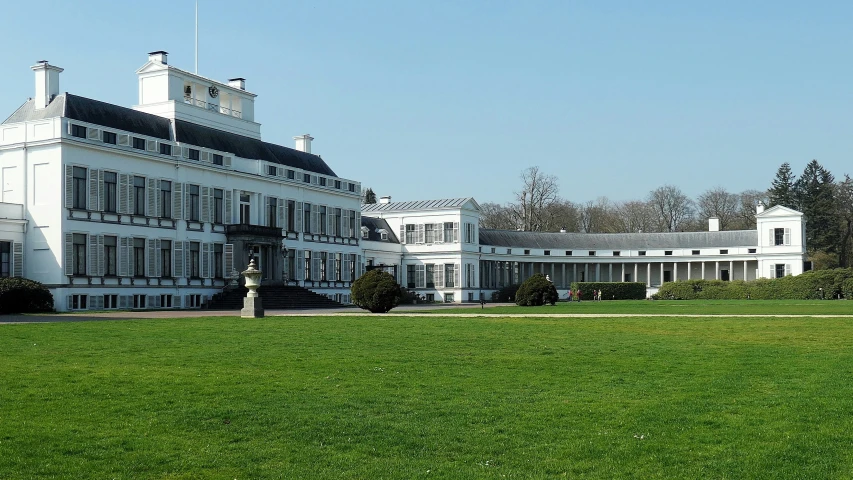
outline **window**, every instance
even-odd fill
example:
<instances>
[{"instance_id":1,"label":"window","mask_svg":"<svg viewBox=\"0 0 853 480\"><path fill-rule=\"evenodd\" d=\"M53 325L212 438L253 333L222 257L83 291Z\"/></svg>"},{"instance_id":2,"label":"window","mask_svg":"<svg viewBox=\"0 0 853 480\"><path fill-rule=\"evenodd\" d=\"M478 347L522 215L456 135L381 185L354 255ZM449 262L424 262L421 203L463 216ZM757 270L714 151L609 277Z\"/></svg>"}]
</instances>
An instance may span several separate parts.
<instances>
[{"instance_id":1,"label":"window","mask_svg":"<svg viewBox=\"0 0 853 480\"><path fill-rule=\"evenodd\" d=\"M118 308L118 295L114 294L104 294L103 297L103 301L104 309L114 309Z\"/></svg>"},{"instance_id":2,"label":"window","mask_svg":"<svg viewBox=\"0 0 853 480\"><path fill-rule=\"evenodd\" d=\"M213 245L213 278L224 278L223 265L223 244L218 243Z\"/></svg>"},{"instance_id":3,"label":"window","mask_svg":"<svg viewBox=\"0 0 853 480\"><path fill-rule=\"evenodd\" d=\"M429 294L426 294L426 301L429 302L434 302L435 300L435 294L431 293L427 293Z\"/></svg>"},{"instance_id":4,"label":"window","mask_svg":"<svg viewBox=\"0 0 853 480\"><path fill-rule=\"evenodd\" d=\"M726 249L721 249L720 252L721 255L724 255L729 253L730 252Z\"/></svg>"},{"instance_id":5,"label":"window","mask_svg":"<svg viewBox=\"0 0 853 480\"><path fill-rule=\"evenodd\" d=\"M288 169L286 173L287 179L294 180L295 178L295 172L294 170L290 170Z\"/></svg>"},{"instance_id":6,"label":"window","mask_svg":"<svg viewBox=\"0 0 853 480\"><path fill-rule=\"evenodd\" d=\"M163 308L172 308L173 295L169 294L161 294L160 297L160 307Z\"/></svg>"},{"instance_id":7,"label":"window","mask_svg":"<svg viewBox=\"0 0 853 480\"><path fill-rule=\"evenodd\" d=\"M160 209L159 216L162 218L172 218L172 185L171 181L161 180L160 183Z\"/></svg>"},{"instance_id":8,"label":"window","mask_svg":"<svg viewBox=\"0 0 853 480\"><path fill-rule=\"evenodd\" d=\"M349 188L347 189L351 192L355 192L355 184L351 183L349 183L348 186Z\"/></svg>"},{"instance_id":9,"label":"window","mask_svg":"<svg viewBox=\"0 0 853 480\"><path fill-rule=\"evenodd\" d=\"M104 208L106 212L117 212L117 174L114 172L104 172L104 190L103 194L105 203Z\"/></svg>"},{"instance_id":10,"label":"window","mask_svg":"<svg viewBox=\"0 0 853 480\"><path fill-rule=\"evenodd\" d=\"M340 253L336 253L335 260L335 275L334 279L339 282L342 278L342 254Z\"/></svg>"},{"instance_id":11,"label":"window","mask_svg":"<svg viewBox=\"0 0 853 480\"><path fill-rule=\"evenodd\" d=\"M790 234L790 228L774 228L773 231L773 245L779 246L784 245L791 245Z\"/></svg>"},{"instance_id":12,"label":"window","mask_svg":"<svg viewBox=\"0 0 853 480\"><path fill-rule=\"evenodd\" d=\"M774 267L774 271L775 277L773 278L782 278L784 277L786 272L785 264L776 264Z\"/></svg>"},{"instance_id":13,"label":"window","mask_svg":"<svg viewBox=\"0 0 853 480\"><path fill-rule=\"evenodd\" d=\"M11 277L11 242L0 242L0 278L7 277Z\"/></svg>"},{"instance_id":14,"label":"window","mask_svg":"<svg viewBox=\"0 0 853 480\"><path fill-rule=\"evenodd\" d=\"M311 204L304 202L303 205L303 233L311 233Z\"/></svg>"},{"instance_id":15,"label":"window","mask_svg":"<svg viewBox=\"0 0 853 480\"><path fill-rule=\"evenodd\" d=\"M416 288L415 286L416 274L416 270L415 265L407 265L407 276L406 274L407 282L407 288Z\"/></svg>"},{"instance_id":16,"label":"window","mask_svg":"<svg viewBox=\"0 0 853 480\"><path fill-rule=\"evenodd\" d=\"M188 192L189 190L189 203L188 220L193 221L200 221L200 208L199 195L200 187L197 185L189 185Z\"/></svg>"},{"instance_id":17,"label":"window","mask_svg":"<svg viewBox=\"0 0 853 480\"><path fill-rule=\"evenodd\" d=\"M472 223L465 223L465 243L475 243L475 225Z\"/></svg>"},{"instance_id":18,"label":"window","mask_svg":"<svg viewBox=\"0 0 853 480\"><path fill-rule=\"evenodd\" d=\"M274 227L278 227L277 220L277 211L278 199L274 197L267 197L267 226Z\"/></svg>"},{"instance_id":19,"label":"window","mask_svg":"<svg viewBox=\"0 0 853 480\"><path fill-rule=\"evenodd\" d=\"M596 255L596 251L588 251L588 255L590 256L594 256Z\"/></svg>"},{"instance_id":20,"label":"window","mask_svg":"<svg viewBox=\"0 0 853 480\"><path fill-rule=\"evenodd\" d=\"M327 234L327 206L319 206L319 223L320 221L319 229L321 234Z\"/></svg>"},{"instance_id":21,"label":"window","mask_svg":"<svg viewBox=\"0 0 853 480\"><path fill-rule=\"evenodd\" d=\"M223 189L213 189L213 207L214 223L219 224L223 224Z\"/></svg>"},{"instance_id":22,"label":"window","mask_svg":"<svg viewBox=\"0 0 853 480\"><path fill-rule=\"evenodd\" d=\"M219 154L212 154L212 163L215 165L223 165L223 156Z\"/></svg>"},{"instance_id":23,"label":"window","mask_svg":"<svg viewBox=\"0 0 853 480\"><path fill-rule=\"evenodd\" d=\"M132 141L132 145L134 149L146 150L146 140L142 138L137 137L133 137Z\"/></svg>"},{"instance_id":24,"label":"window","mask_svg":"<svg viewBox=\"0 0 853 480\"><path fill-rule=\"evenodd\" d=\"M458 240L458 227L454 227L454 222L444 222L444 242L449 243L454 242Z\"/></svg>"},{"instance_id":25,"label":"window","mask_svg":"<svg viewBox=\"0 0 853 480\"><path fill-rule=\"evenodd\" d=\"M380 231L380 236L381 240L388 240L388 232L384 229Z\"/></svg>"},{"instance_id":26,"label":"window","mask_svg":"<svg viewBox=\"0 0 853 480\"><path fill-rule=\"evenodd\" d=\"M296 203L294 200L287 200L287 225L286 227L287 231L294 232L296 231L295 219Z\"/></svg>"},{"instance_id":27,"label":"window","mask_svg":"<svg viewBox=\"0 0 853 480\"><path fill-rule=\"evenodd\" d=\"M137 294L133 295L133 304L132 308L136 309L145 308L146 306L146 302L147 296L143 294Z\"/></svg>"},{"instance_id":28,"label":"window","mask_svg":"<svg viewBox=\"0 0 853 480\"><path fill-rule=\"evenodd\" d=\"M453 293L447 293L444 295L444 299L445 303L454 303L455 301L455 297Z\"/></svg>"},{"instance_id":29,"label":"window","mask_svg":"<svg viewBox=\"0 0 853 480\"><path fill-rule=\"evenodd\" d=\"M329 221L330 227L329 225L328 235L334 236L338 236L338 225L340 214L340 209L332 208L331 207L328 209Z\"/></svg>"},{"instance_id":30,"label":"window","mask_svg":"<svg viewBox=\"0 0 853 480\"><path fill-rule=\"evenodd\" d=\"M368 239L369 233L369 228L367 227L361 227L361 238L365 240Z\"/></svg>"},{"instance_id":31,"label":"window","mask_svg":"<svg viewBox=\"0 0 853 480\"><path fill-rule=\"evenodd\" d=\"M79 167L74 166L72 171L73 179L72 189L73 201L72 207L76 209L86 209L87 203L87 195L86 186L87 168Z\"/></svg>"},{"instance_id":32,"label":"window","mask_svg":"<svg viewBox=\"0 0 853 480\"><path fill-rule=\"evenodd\" d=\"M312 270L311 265L312 267L311 256L311 251L305 249L304 254L304 270L305 274L304 279L306 280L310 280L313 278L312 274Z\"/></svg>"},{"instance_id":33,"label":"window","mask_svg":"<svg viewBox=\"0 0 853 480\"><path fill-rule=\"evenodd\" d=\"M319 182L320 186L326 186L326 183L327 181L325 177L319 177Z\"/></svg>"},{"instance_id":34,"label":"window","mask_svg":"<svg viewBox=\"0 0 853 480\"><path fill-rule=\"evenodd\" d=\"M133 255L134 277L145 277L145 238L133 238Z\"/></svg>"},{"instance_id":35,"label":"window","mask_svg":"<svg viewBox=\"0 0 853 480\"><path fill-rule=\"evenodd\" d=\"M159 147L160 154L167 155L172 155L172 146L168 144L161 143Z\"/></svg>"},{"instance_id":36,"label":"window","mask_svg":"<svg viewBox=\"0 0 853 480\"><path fill-rule=\"evenodd\" d=\"M619 251L613 251L613 256L620 256L621 254L621 252Z\"/></svg>"},{"instance_id":37,"label":"window","mask_svg":"<svg viewBox=\"0 0 853 480\"><path fill-rule=\"evenodd\" d=\"M117 136L115 133L111 132L104 131L103 134L103 142L106 143L115 145L117 142Z\"/></svg>"},{"instance_id":38,"label":"window","mask_svg":"<svg viewBox=\"0 0 853 480\"><path fill-rule=\"evenodd\" d=\"M72 298L72 303L70 308L74 310L83 309L87 309L88 307L87 305L88 295L82 294L76 294L71 296Z\"/></svg>"},{"instance_id":39,"label":"window","mask_svg":"<svg viewBox=\"0 0 853 480\"><path fill-rule=\"evenodd\" d=\"M349 214L350 218L349 222L350 226L350 230L349 235L350 238L355 238L357 229L356 222L356 214L355 210L350 210Z\"/></svg>"},{"instance_id":40,"label":"window","mask_svg":"<svg viewBox=\"0 0 853 480\"><path fill-rule=\"evenodd\" d=\"M198 308L202 306L202 296L199 294L192 294L188 296L189 301L187 307L192 308Z\"/></svg>"},{"instance_id":41,"label":"window","mask_svg":"<svg viewBox=\"0 0 853 480\"><path fill-rule=\"evenodd\" d=\"M310 183L311 181L310 174L306 173L304 174L303 175L303 182L306 183Z\"/></svg>"},{"instance_id":42,"label":"window","mask_svg":"<svg viewBox=\"0 0 853 480\"><path fill-rule=\"evenodd\" d=\"M671 251L666 251L664 252L665 256L671 256L673 252Z\"/></svg>"},{"instance_id":43,"label":"window","mask_svg":"<svg viewBox=\"0 0 853 480\"><path fill-rule=\"evenodd\" d=\"M511 254L512 252L512 250L511 249L507 249L506 252L506 254Z\"/></svg>"},{"instance_id":44,"label":"window","mask_svg":"<svg viewBox=\"0 0 853 480\"><path fill-rule=\"evenodd\" d=\"M86 138L87 134L87 128L84 126L73 124L72 123L71 130L71 135L75 137L82 138Z\"/></svg>"},{"instance_id":45,"label":"window","mask_svg":"<svg viewBox=\"0 0 853 480\"><path fill-rule=\"evenodd\" d=\"M268 165L267 170L267 174L271 176L276 176L277 172L277 170L276 166L270 165Z\"/></svg>"},{"instance_id":46,"label":"window","mask_svg":"<svg viewBox=\"0 0 853 480\"><path fill-rule=\"evenodd\" d=\"M571 251L566 251L565 254L567 256L572 256L573 254L573 252Z\"/></svg>"},{"instance_id":47,"label":"window","mask_svg":"<svg viewBox=\"0 0 853 480\"><path fill-rule=\"evenodd\" d=\"M451 287L449 288L455 287L455 274L454 276L455 268L455 264L445 264L444 266L445 270L444 274L445 280L445 287Z\"/></svg>"},{"instance_id":48,"label":"window","mask_svg":"<svg viewBox=\"0 0 853 480\"><path fill-rule=\"evenodd\" d=\"M160 247L160 256L161 262L160 269L161 277L166 278L172 277L172 240L161 240Z\"/></svg>"},{"instance_id":49,"label":"window","mask_svg":"<svg viewBox=\"0 0 853 480\"><path fill-rule=\"evenodd\" d=\"M189 272L191 278L200 278L200 242L190 242L190 251L189 255L190 267Z\"/></svg>"},{"instance_id":50,"label":"window","mask_svg":"<svg viewBox=\"0 0 853 480\"><path fill-rule=\"evenodd\" d=\"M692 250L692 255L700 255L700 250Z\"/></svg>"},{"instance_id":51,"label":"window","mask_svg":"<svg viewBox=\"0 0 853 480\"><path fill-rule=\"evenodd\" d=\"M426 288L435 288L435 264L425 264L425 282Z\"/></svg>"},{"instance_id":52,"label":"window","mask_svg":"<svg viewBox=\"0 0 853 480\"><path fill-rule=\"evenodd\" d=\"M339 189L341 189L341 181L339 180L335 180L334 183L334 188Z\"/></svg>"},{"instance_id":53,"label":"window","mask_svg":"<svg viewBox=\"0 0 853 480\"><path fill-rule=\"evenodd\" d=\"M320 268L320 272L319 276L320 280L324 281L328 280L326 268L329 253L325 252L320 252L320 260L321 260L319 264Z\"/></svg>"},{"instance_id":54,"label":"window","mask_svg":"<svg viewBox=\"0 0 853 480\"><path fill-rule=\"evenodd\" d=\"M425 243L434 243L438 241L438 224L425 224Z\"/></svg>"},{"instance_id":55,"label":"window","mask_svg":"<svg viewBox=\"0 0 853 480\"><path fill-rule=\"evenodd\" d=\"M116 236L104 236L104 253L105 271L104 269L105 276L117 276L117 252L118 240Z\"/></svg>"},{"instance_id":56,"label":"window","mask_svg":"<svg viewBox=\"0 0 853 480\"><path fill-rule=\"evenodd\" d=\"M72 234L72 251L73 275L78 276L82 276L86 275L87 256L86 255L87 250L86 246L87 234Z\"/></svg>"},{"instance_id":57,"label":"window","mask_svg":"<svg viewBox=\"0 0 853 480\"><path fill-rule=\"evenodd\" d=\"M646 256L646 251L638 251L638 255L641 256Z\"/></svg>"},{"instance_id":58,"label":"window","mask_svg":"<svg viewBox=\"0 0 853 480\"><path fill-rule=\"evenodd\" d=\"M145 215L146 198L145 197L145 178L140 176L134 176L133 184L134 186L134 214L139 215Z\"/></svg>"},{"instance_id":59,"label":"window","mask_svg":"<svg viewBox=\"0 0 853 480\"><path fill-rule=\"evenodd\" d=\"M200 154L199 150L195 149L188 149L188 157L190 160L194 160L198 161L200 158Z\"/></svg>"},{"instance_id":60,"label":"window","mask_svg":"<svg viewBox=\"0 0 853 480\"><path fill-rule=\"evenodd\" d=\"M529 249L525 249L524 251L524 255L530 255L530 251Z\"/></svg>"},{"instance_id":61,"label":"window","mask_svg":"<svg viewBox=\"0 0 853 480\"><path fill-rule=\"evenodd\" d=\"M757 252L757 249L753 248L749 248L747 253L754 254Z\"/></svg>"},{"instance_id":62,"label":"window","mask_svg":"<svg viewBox=\"0 0 853 480\"><path fill-rule=\"evenodd\" d=\"M241 193L239 197L240 203L240 224L250 224L251 212L251 198L249 194Z\"/></svg>"}]
</instances>

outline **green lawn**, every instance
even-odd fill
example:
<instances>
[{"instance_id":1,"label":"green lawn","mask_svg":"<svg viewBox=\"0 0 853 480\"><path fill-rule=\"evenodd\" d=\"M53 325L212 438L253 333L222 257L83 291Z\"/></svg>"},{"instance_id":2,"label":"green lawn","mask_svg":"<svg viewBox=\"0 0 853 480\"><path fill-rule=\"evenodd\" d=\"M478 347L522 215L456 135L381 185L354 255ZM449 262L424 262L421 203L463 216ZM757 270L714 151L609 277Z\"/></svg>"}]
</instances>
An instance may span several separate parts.
<instances>
[{"instance_id":1,"label":"green lawn","mask_svg":"<svg viewBox=\"0 0 853 480\"><path fill-rule=\"evenodd\" d=\"M853 476L853 319L767 318L452 318L438 317L300 317L245 320L234 318L81 322L0 326L0 478L237 479L278 478L643 478L848 478Z\"/></svg>"},{"instance_id":2,"label":"green lawn","mask_svg":"<svg viewBox=\"0 0 853 480\"><path fill-rule=\"evenodd\" d=\"M521 314L549 314L578 313L589 314L604 313L633 314L664 314L687 315L697 314L732 315L774 315L778 314L809 315L853 315L853 302L844 300L699 300L677 301L624 300L595 302L591 301L575 302L558 302L555 306L525 307L486 304L482 313ZM456 313L475 313L471 307L456 308L446 306L432 310L425 310L421 313L451 314ZM479 312L479 305L475 309Z\"/></svg>"}]
</instances>

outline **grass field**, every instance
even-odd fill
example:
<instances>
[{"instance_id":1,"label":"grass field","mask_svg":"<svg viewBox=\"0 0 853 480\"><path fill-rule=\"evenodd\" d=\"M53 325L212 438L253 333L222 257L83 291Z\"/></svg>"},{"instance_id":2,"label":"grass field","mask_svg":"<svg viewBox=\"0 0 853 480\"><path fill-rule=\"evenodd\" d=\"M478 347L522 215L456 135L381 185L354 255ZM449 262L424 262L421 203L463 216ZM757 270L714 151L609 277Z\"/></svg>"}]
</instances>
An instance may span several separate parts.
<instances>
[{"instance_id":1,"label":"grass field","mask_svg":"<svg viewBox=\"0 0 853 480\"><path fill-rule=\"evenodd\" d=\"M555 306L525 307L486 304L483 313L520 314L549 314L580 313L584 314L609 313L627 314L716 315L853 315L853 302L844 300L831 300L825 301L809 300L717 300L661 301L640 300L632 301L624 300L595 302L591 301L575 302L558 302ZM475 313L470 307L458 308L443 306L430 312L442 314L465 313Z\"/></svg>"},{"instance_id":2,"label":"grass field","mask_svg":"<svg viewBox=\"0 0 853 480\"><path fill-rule=\"evenodd\" d=\"M438 317L300 317L247 320L232 318L83 322L0 326L0 478L169 478L363 478L848 478L853 476L853 355L853 318L454 318Z\"/></svg>"}]
</instances>

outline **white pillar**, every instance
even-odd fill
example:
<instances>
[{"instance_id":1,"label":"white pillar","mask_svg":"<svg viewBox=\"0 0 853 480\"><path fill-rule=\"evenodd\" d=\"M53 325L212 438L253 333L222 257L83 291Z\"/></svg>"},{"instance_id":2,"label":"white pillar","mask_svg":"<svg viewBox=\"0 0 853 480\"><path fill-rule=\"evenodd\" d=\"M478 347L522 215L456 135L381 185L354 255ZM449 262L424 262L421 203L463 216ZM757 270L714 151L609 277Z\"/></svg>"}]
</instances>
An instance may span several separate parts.
<instances>
[{"instance_id":1,"label":"white pillar","mask_svg":"<svg viewBox=\"0 0 853 480\"><path fill-rule=\"evenodd\" d=\"M651 262L650 262L648 263L647 264L647 286L651 287Z\"/></svg>"},{"instance_id":2,"label":"white pillar","mask_svg":"<svg viewBox=\"0 0 853 480\"><path fill-rule=\"evenodd\" d=\"M720 274L719 261L715 261L715 278L716 280L720 280Z\"/></svg>"},{"instance_id":3,"label":"white pillar","mask_svg":"<svg viewBox=\"0 0 853 480\"><path fill-rule=\"evenodd\" d=\"M611 263L609 265L608 263L609 277L608 281L610 282L613 282L613 264Z\"/></svg>"},{"instance_id":4,"label":"white pillar","mask_svg":"<svg viewBox=\"0 0 853 480\"><path fill-rule=\"evenodd\" d=\"M660 262L659 264L660 272L660 285L663 285L664 281L664 262Z\"/></svg>"},{"instance_id":5,"label":"white pillar","mask_svg":"<svg viewBox=\"0 0 853 480\"><path fill-rule=\"evenodd\" d=\"M573 263L573 275L572 280L573 282L577 282L577 264L575 263Z\"/></svg>"},{"instance_id":6,"label":"white pillar","mask_svg":"<svg viewBox=\"0 0 853 480\"><path fill-rule=\"evenodd\" d=\"M745 259L743 262L743 271L744 269L743 276L744 276L743 280L745 281L749 280L748 279L747 261Z\"/></svg>"},{"instance_id":7,"label":"white pillar","mask_svg":"<svg viewBox=\"0 0 853 480\"><path fill-rule=\"evenodd\" d=\"M678 280L677 269L677 262L673 262L673 270L672 281L676 281Z\"/></svg>"},{"instance_id":8,"label":"white pillar","mask_svg":"<svg viewBox=\"0 0 853 480\"><path fill-rule=\"evenodd\" d=\"M701 263L701 267L702 271L701 278L703 280L705 280L705 263L703 260Z\"/></svg>"},{"instance_id":9,"label":"white pillar","mask_svg":"<svg viewBox=\"0 0 853 480\"><path fill-rule=\"evenodd\" d=\"M622 262L621 265L621 275L619 281L620 282L624 282L625 276L625 270L626 266L624 262Z\"/></svg>"},{"instance_id":10,"label":"white pillar","mask_svg":"<svg viewBox=\"0 0 853 480\"><path fill-rule=\"evenodd\" d=\"M691 262L688 262L687 265L687 280L690 280L691 278Z\"/></svg>"},{"instance_id":11,"label":"white pillar","mask_svg":"<svg viewBox=\"0 0 853 480\"><path fill-rule=\"evenodd\" d=\"M584 263L584 282L588 282L590 281L589 276L589 263Z\"/></svg>"},{"instance_id":12,"label":"white pillar","mask_svg":"<svg viewBox=\"0 0 853 480\"><path fill-rule=\"evenodd\" d=\"M732 260L730 260L729 264L729 281L735 280L734 279L734 261Z\"/></svg>"},{"instance_id":13,"label":"white pillar","mask_svg":"<svg viewBox=\"0 0 853 480\"><path fill-rule=\"evenodd\" d=\"M634 277L634 282L639 282L638 271L638 263L634 263L634 273L633 271Z\"/></svg>"},{"instance_id":14,"label":"white pillar","mask_svg":"<svg viewBox=\"0 0 853 480\"><path fill-rule=\"evenodd\" d=\"M595 281L598 282L602 281L601 280L600 271L600 263L596 263L595 266L595 273L596 277Z\"/></svg>"}]
</instances>

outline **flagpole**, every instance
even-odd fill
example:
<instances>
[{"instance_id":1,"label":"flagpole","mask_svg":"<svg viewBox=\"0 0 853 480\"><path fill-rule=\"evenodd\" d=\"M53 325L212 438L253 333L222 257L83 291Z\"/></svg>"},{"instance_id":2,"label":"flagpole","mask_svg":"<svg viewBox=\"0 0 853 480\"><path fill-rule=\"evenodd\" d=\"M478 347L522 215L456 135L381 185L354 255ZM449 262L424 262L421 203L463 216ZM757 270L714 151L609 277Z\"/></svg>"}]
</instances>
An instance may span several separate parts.
<instances>
[{"instance_id":1,"label":"flagpole","mask_svg":"<svg viewBox=\"0 0 853 480\"><path fill-rule=\"evenodd\" d=\"M198 0L196 0L195 5L195 73L198 74Z\"/></svg>"}]
</instances>

